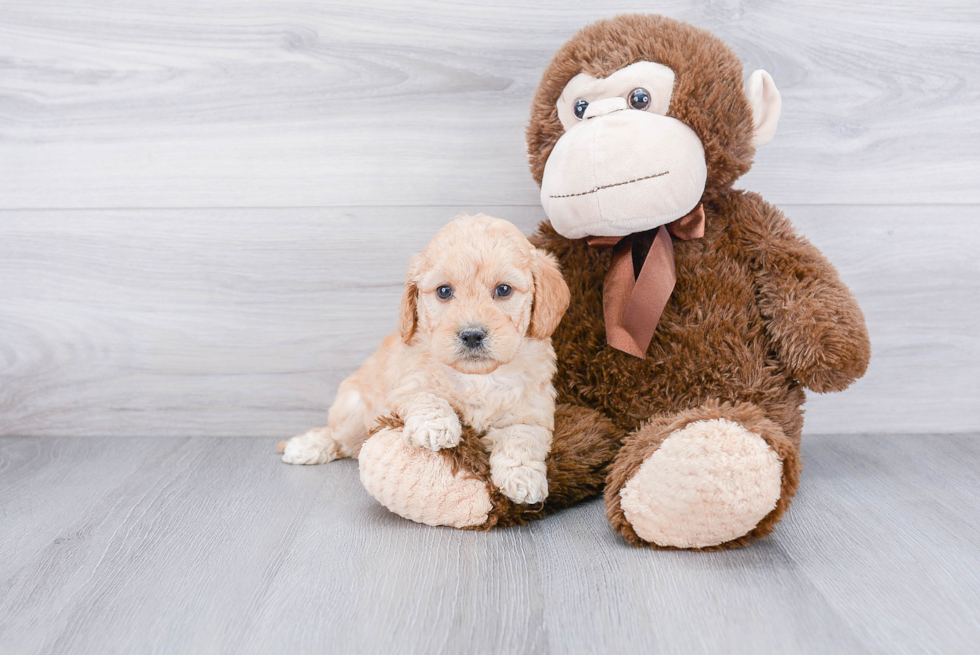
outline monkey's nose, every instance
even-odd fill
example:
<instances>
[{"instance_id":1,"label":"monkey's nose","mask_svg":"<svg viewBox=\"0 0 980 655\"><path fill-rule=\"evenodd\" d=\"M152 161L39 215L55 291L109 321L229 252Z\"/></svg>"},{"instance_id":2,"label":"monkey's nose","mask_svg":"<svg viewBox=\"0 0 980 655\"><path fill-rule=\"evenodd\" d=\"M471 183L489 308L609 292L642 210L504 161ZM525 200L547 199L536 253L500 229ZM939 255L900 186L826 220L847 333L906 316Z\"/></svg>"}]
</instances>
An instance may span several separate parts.
<instances>
[{"instance_id":1,"label":"monkey's nose","mask_svg":"<svg viewBox=\"0 0 980 655\"><path fill-rule=\"evenodd\" d=\"M475 349L482 346L487 335L486 330L482 328L465 328L458 333L459 338L467 349Z\"/></svg>"},{"instance_id":2,"label":"monkey's nose","mask_svg":"<svg viewBox=\"0 0 980 655\"><path fill-rule=\"evenodd\" d=\"M627 109L628 105L626 99L621 97L611 97L594 101L589 103L582 119L587 119L608 114L613 112Z\"/></svg>"}]
</instances>

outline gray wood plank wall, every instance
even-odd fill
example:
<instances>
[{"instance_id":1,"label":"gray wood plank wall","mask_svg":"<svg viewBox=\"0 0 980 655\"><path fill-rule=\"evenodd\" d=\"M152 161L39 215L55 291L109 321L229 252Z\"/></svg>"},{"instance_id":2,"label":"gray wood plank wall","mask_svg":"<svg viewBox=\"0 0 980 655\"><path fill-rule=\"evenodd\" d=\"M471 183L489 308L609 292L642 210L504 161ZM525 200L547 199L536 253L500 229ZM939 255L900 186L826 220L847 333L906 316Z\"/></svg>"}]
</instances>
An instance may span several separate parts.
<instances>
[{"instance_id":1,"label":"gray wood plank wall","mask_svg":"<svg viewBox=\"0 0 980 655\"><path fill-rule=\"evenodd\" d=\"M868 376L846 393L809 401L807 432L959 432L980 428L980 264L980 6L975 2L731 2L589 3L578 1L447 3L208 1L103 3L96 0L6 0L0 7L0 435L285 435L323 421L335 387L392 328L405 265L438 227L458 211L485 212L513 220L529 233L543 216L527 166L523 138L529 103L542 70L560 44L590 20L631 11L656 11L712 29L735 48L748 71L763 67L773 74L785 102L776 140L758 152L754 169L739 184L782 206L802 232L825 251L861 300L872 334L874 357Z\"/></svg>"}]
</instances>

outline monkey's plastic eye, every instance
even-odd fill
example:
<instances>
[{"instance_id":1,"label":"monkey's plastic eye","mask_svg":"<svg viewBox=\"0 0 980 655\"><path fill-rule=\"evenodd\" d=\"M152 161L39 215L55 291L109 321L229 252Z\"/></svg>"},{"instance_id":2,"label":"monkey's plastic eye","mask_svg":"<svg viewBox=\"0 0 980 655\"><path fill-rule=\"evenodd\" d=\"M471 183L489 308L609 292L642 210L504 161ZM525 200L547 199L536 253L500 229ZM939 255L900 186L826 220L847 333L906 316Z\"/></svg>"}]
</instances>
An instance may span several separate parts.
<instances>
[{"instance_id":1,"label":"monkey's plastic eye","mask_svg":"<svg viewBox=\"0 0 980 655\"><path fill-rule=\"evenodd\" d=\"M512 293L512 288L508 285L504 284L500 284L495 288L494 295L497 298L505 298L509 297Z\"/></svg>"},{"instance_id":2,"label":"monkey's plastic eye","mask_svg":"<svg viewBox=\"0 0 980 655\"><path fill-rule=\"evenodd\" d=\"M631 93L628 101L631 108L639 110L645 110L650 104L650 96L647 90L640 88L636 88Z\"/></svg>"},{"instance_id":3,"label":"monkey's plastic eye","mask_svg":"<svg viewBox=\"0 0 980 655\"><path fill-rule=\"evenodd\" d=\"M574 105L574 114L578 120L582 120L589 103L583 99L578 99Z\"/></svg>"},{"instance_id":4,"label":"monkey's plastic eye","mask_svg":"<svg viewBox=\"0 0 980 655\"><path fill-rule=\"evenodd\" d=\"M439 299L446 300L450 299L453 295L453 290L451 286L447 285L442 285L437 288L436 291L437 296Z\"/></svg>"}]
</instances>

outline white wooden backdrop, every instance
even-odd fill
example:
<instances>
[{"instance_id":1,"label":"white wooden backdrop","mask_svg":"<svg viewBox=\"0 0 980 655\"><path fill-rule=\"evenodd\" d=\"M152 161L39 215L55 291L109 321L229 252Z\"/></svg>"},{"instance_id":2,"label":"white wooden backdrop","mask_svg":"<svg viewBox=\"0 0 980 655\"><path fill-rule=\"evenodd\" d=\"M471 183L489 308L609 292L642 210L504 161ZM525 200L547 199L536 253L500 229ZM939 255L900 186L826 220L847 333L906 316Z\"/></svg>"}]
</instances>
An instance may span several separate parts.
<instances>
[{"instance_id":1,"label":"white wooden backdrop","mask_svg":"<svg viewBox=\"0 0 980 655\"><path fill-rule=\"evenodd\" d=\"M287 435L322 421L337 385L392 328L407 260L456 211L483 211L513 220L529 232L543 216L526 162L523 132L539 75L558 46L588 21L625 12L654 10L711 29L734 47L749 70L770 70L783 94L783 116L774 142L759 151L754 170L739 183L783 207L802 232L824 250L856 293L868 318L875 353L867 376L848 392L808 401L807 432L975 432L980 421L980 2L928 2L613 2L484 0L470 3L211 0L103 2L99 0L5 0L0 6L0 435Z\"/></svg>"}]
</instances>

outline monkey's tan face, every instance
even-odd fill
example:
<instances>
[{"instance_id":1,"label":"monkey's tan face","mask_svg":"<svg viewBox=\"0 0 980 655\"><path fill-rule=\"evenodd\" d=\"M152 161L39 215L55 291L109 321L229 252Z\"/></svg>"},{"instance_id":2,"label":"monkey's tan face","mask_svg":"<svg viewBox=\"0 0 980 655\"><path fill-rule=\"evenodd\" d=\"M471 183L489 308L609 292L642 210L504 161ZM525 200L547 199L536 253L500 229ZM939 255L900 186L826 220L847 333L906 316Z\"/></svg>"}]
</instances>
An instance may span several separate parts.
<instances>
[{"instance_id":1,"label":"monkey's tan face","mask_svg":"<svg viewBox=\"0 0 980 655\"><path fill-rule=\"evenodd\" d=\"M514 359L526 337L531 320L534 285L532 270L532 246L513 224L498 220L490 223L452 223L437 234L422 255L424 263L418 279L418 330L438 360L462 373L487 374Z\"/></svg>"},{"instance_id":2,"label":"monkey's tan face","mask_svg":"<svg viewBox=\"0 0 980 655\"><path fill-rule=\"evenodd\" d=\"M619 70L603 79L580 73L567 84L557 103L558 116L565 131L554 147L545 166L541 188L541 202L556 231L569 238L592 236L622 236L654 228L685 215L696 207L704 191L707 171L703 146L694 131L677 119L667 116L675 75L670 68L653 62L638 62Z\"/></svg>"}]
</instances>

